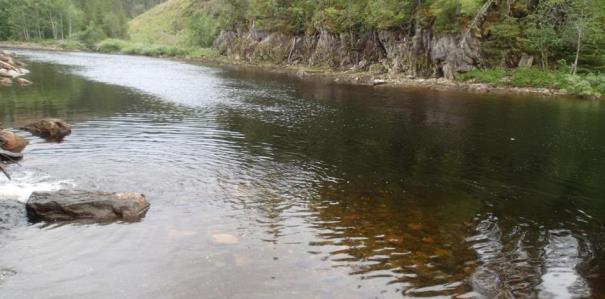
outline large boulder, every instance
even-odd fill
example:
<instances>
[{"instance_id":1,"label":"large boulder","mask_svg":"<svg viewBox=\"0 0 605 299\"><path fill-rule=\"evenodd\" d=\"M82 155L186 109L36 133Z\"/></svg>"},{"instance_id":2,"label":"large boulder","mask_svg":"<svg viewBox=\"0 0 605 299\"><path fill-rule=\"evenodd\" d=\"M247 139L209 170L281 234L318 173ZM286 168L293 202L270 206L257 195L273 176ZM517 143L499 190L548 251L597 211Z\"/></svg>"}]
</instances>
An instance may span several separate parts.
<instances>
[{"instance_id":1,"label":"large boulder","mask_svg":"<svg viewBox=\"0 0 605 299\"><path fill-rule=\"evenodd\" d=\"M22 152L24 148L28 145L28 141L22 137L10 131L6 130L0 130L0 147L2 150L14 153L18 153Z\"/></svg>"},{"instance_id":2,"label":"large boulder","mask_svg":"<svg viewBox=\"0 0 605 299\"><path fill-rule=\"evenodd\" d=\"M97 222L125 221L130 222L137 221L144 217L150 206L143 195L139 193L119 193L97 192L75 191L61 191L57 192L37 192L33 193L26 204L26 208L28 217L32 222L43 221L49 222L81 220Z\"/></svg>"},{"instance_id":3,"label":"large boulder","mask_svg":"<svg viewBox=\"0 0 605 299\"><path fill-rule=\"evenodd\" d=\"M61 141L65 137L71 134L71 125L62 120L58 119L45 119L38 121L21 128L22 129L28 131L34 135L44 138L51 141Z\"/></svg>"}]
</instances>

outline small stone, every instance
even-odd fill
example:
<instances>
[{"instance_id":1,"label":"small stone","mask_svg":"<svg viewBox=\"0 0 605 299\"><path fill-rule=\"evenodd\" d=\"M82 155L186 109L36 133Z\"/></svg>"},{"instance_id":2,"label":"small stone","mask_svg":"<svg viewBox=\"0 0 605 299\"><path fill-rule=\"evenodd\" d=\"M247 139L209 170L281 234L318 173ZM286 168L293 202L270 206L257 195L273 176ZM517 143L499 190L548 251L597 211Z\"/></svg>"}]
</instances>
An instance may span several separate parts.
<instances>
[{"instance_id":1,"label":"small stone","mask_svg":"<svg viewBox=\"0 0 605 299\"><path fill-rule=\"evenodd\" d=\"M239 243L239 239L235 236L231 234L223 233L217 233L219 234L215 234L211 235L212 243L219 245L232 245L237 244Z\"/></svg>"},{"instance_id":2,"label":"small stone","mask_svg":"<svg viewBox=\"0 0 605 299\"><path fill-rule=\"evenodd\" d=\"M387 83L387 81L382 79L374 79L372 83L373 85L374 86L383 85Z\"/></svg>"}]
</instances>

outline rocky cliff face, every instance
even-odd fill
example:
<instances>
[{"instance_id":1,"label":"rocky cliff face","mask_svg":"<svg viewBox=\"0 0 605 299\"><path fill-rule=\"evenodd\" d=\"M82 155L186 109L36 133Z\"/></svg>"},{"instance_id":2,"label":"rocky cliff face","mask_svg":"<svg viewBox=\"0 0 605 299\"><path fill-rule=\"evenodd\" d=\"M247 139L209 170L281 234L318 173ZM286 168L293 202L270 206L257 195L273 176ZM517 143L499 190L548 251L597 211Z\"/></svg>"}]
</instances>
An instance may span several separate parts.
<instances>
[{"instance_id":1,"label":"rocky cliff face","mask_svg":"<svg viewBox=\"0 0 605 299\"><path fill-rule=\"evenodd\" d=\"M387 72L392 76L423 77L442 77L453 79L456 73L467 71L481 64L480 41L473 37L463 38L459 35L450 34L436 35L429 29L418 28L411 32L384 31L376 32L334 34L322 29L313 35L292 35L281 33L260 33L252 28L241 32L223 31L215 41L214 46L221 54L234 59L249 62L269 62L277 64L284 64L314 66L327 66L340 71L351 70L364 70L372 72Z\"/></svg>"}]
</instances>

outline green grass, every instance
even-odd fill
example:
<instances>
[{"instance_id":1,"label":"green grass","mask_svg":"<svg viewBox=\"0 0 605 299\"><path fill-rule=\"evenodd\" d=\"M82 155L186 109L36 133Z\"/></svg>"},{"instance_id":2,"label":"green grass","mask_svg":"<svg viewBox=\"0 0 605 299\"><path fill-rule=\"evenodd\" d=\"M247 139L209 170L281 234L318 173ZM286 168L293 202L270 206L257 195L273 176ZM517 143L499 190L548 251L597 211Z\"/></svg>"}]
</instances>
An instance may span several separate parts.
<instances>
[{"instance_id":1,"label":"green grass","mask_svg":"<svg viewBox=\"0 0 605 299\"><path fill-rule=\"evenodd\" d=\"M130 38L133 42L147 44L159 44L183 46L187 43L185 29L185 24L187 9L190 5L191 0L169 0L166 2L162 3L130 21L128 24L128 33Z\"/></svg>"},{"instance_id":2,"label":"green grass","mask_svg":"<svg viewBox=\"0 0 605 299\"><path fill-rule=\"evenodd\" d=\"M458 75L457 79L461 81L468 81L472 80L484 83L487 83L496 85L504 79L506 75L506 70L499 68L492 69L472 69L471 71L464 73Z\"/></svg>"},{"instance_id":3,"label":"green grass","mask_svg":"<svg viewBox=\"0 0 605 299\"><path fill-rule=\"evenodd\" d=\"M213 58L217 56L216 50L209 48L183 47L175 46L158 45L154 44L142 43L116 39L108 39L97 43L93 50L104 53L122 53L126 54L159 57L202 57Z\"/></svg>"},{"instance_id":4,"label":"green grass","mask_svg":"<svg viewBox=\"0 0 605 299\"><path fill-rule=\"evenodd\" d=\"M457 80L461 81L485 83L495 86L520 87L545 88L560 90L584 97L593 97L597 98L605 95L605 74L596 74L590 73L574 75L570 75L568 69L552 70L544 70L536 68L522 68L510 69L494 68L492 69L475 69L457 76Z\"/></svg>"}]
</instances>

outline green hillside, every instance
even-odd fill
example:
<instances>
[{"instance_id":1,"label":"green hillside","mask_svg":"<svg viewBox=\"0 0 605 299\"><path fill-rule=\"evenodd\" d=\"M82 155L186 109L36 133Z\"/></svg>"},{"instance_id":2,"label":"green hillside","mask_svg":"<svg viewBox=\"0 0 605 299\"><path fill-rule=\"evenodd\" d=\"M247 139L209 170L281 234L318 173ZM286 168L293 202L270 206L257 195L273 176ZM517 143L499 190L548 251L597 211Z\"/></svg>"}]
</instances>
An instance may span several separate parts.
<instances>
[{"instance_id":1,"label":"green hillside","mask_svg":"<svg viewBox=\"0 0 605 299\"><path fill-rule=\"evenodd\" d=\"M186 43L185 32L184 32L187 9L191 4L189 0L170 0L160 4L131 20L128 24L128 34L133 42L173 45L180 45Z\"/></svg>"},{"instance_id":2,"label":"green hillside","mask_svg":"<svg viewBox=\"0 0 605 299\"><path fill-rule=\"evenodd\" d=\"M210 45L211 40L205 41L200 41L199 34L199 30L195 30L198 24L202 24L204 28L211 28L211 30L218 30L218 25L213 26L208 24L204 24L204 19L207 11L210 11L211 1L179 0L169 0L156 6L144 13L131 20L128 24L128 34L131 41L137 43L166 45L177 46L199 46L202 44ZM212 39L216 32L212 32Z\"/></svg>"}]
</instances>

